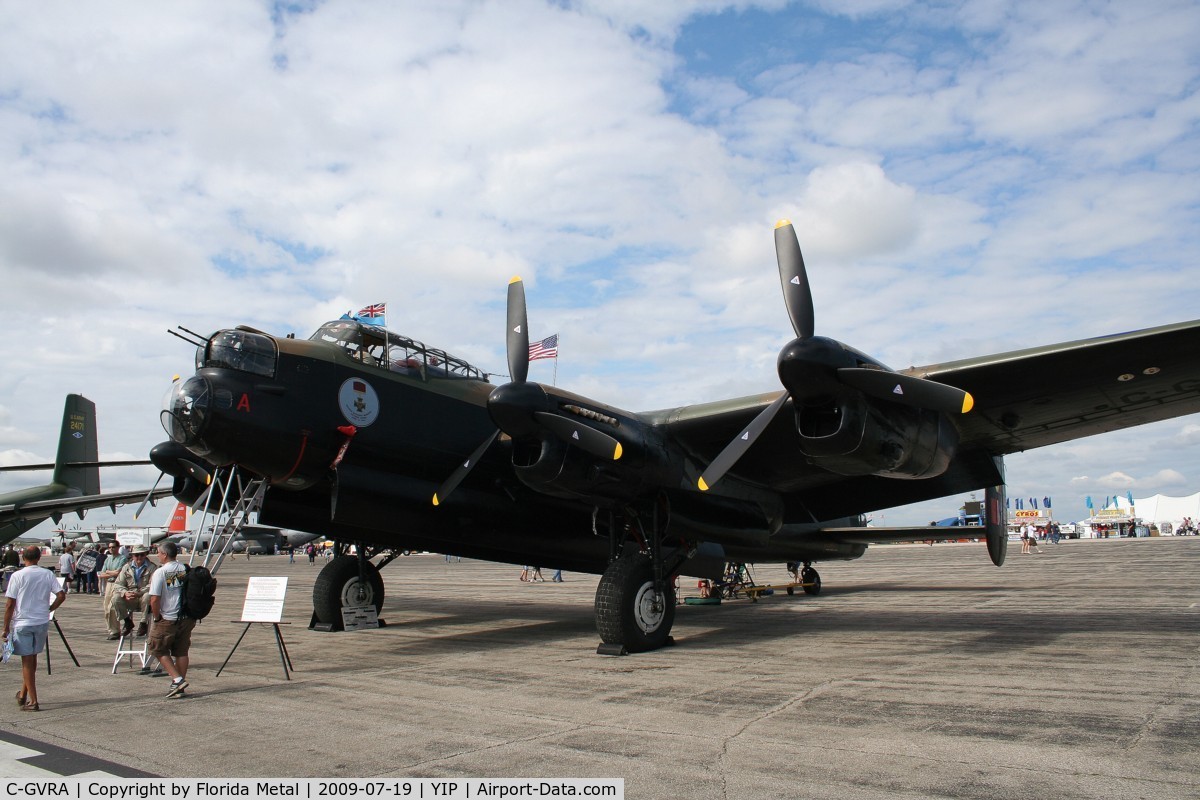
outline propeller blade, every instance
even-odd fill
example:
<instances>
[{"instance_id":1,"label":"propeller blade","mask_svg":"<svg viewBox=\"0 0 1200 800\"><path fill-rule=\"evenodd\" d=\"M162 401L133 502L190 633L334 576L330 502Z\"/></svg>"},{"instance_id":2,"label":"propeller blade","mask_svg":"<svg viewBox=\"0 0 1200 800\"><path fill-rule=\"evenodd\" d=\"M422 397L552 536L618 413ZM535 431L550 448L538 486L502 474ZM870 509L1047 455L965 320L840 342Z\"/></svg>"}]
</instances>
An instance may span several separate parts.
<instances>
[{"instance_id":1,"label":"propeller blade","mask_svg":"<svg viewBox=\"0 0 1200 800\"><path fill-rule=\"evenodd\" d=\"M521 278L516 276L511 279L508 287L507 308L507 322L508 328L506 341L508 364L512 383L524 383L527 379L529 360L529 342L525 295Z\"/></svg>"},{"instance_id":2,"label":"propeller blade","mask_svg":"<svg viewBox=\"0 0 1200 800\"><path fill-rule=\"evenodd\" d=\"M197 511L203 508L207 508L206 504L213 488L213 484L209 483L204 490L191 505L190 507L192 511Z\"/></svg>"},{"instance_id":3,"label":"propeller blade","mask_svg":"<svg viewBox=\"0 0 1200 800\"><path fill-rule=\"evenodd\" d=\"M964 414L970 411L974 403L973 397L962 389L933 381L884 370L848 367L837 369L838 378L844 383L869 395L914 407L935 410L951 414Z\"/></svg>"},{"instance_id":4,"label":"propeller blade","mask_svg":"<svg viewBox=\"0 0 1200 800\"><path fill-rule=\"evenodd\" d=\"M756 440L789 398L787 391L781 393L777 399L755 417L751 422L710 464L698 481L698 488L702 491L707 491L721 479L725 474L741 457Z\"/></svg>"},{"instance_id":5,"label":"propeller blade","mask_svg":"<svg viewBox=\"0 0 1200 800\"><path fill-rule=\"evenodd\" d=\"M775 230L775 243L780 277L788 315L797 338L808 339L814 337L815 319L812 294L803 259L793 225L788 219L778 221Z\"/></svg>"},{"instance_id":6,"label":"propeller blade","mask_svg":"<svg viewBox=\"0 0 1200 800\"><path fill-rule=\"evenodd\" d=\"M501 432L497 430L489 435L476 449L449 477L438 489L433 495L432 502L434 506L440 505L454 490L469 473Z\"/></svg>"},{"instance_id":7,"label":"propeller blade","mask_svg":"<svg viewBox=\"0 0 1200 800\"><path fill-rule=\"evenodd\" d=\"M159 475L151 489L138 507L134 514L134 519L136 520L144 509L146 505L150 502L156 489L164 476L165 473L161 472Z\"/></svg>"},{"instance_id":8,"label":"propeller blade","mask_svg":"<svg viewBox=\"0 0 1200 800\"><path fill-rule=\"evenodd\" d=\"M547 412L536 412L532 415L537 422L563 440L578 447L599 458L617 460L622 456L622 446L616 439L601 431L570 418Z\"/></svg>"},{"instance_id":9,"label":"propeller blade","mask_svg":"<svg viewBox=\"0 0 1200 800\"><path fill-rule=\"evenodd\" d=\"M192 461L182 458L177 461L184 469L189 477L206 486L210 484L212 479L210 473L199 465Z\"/></svg>"}]
</instances>

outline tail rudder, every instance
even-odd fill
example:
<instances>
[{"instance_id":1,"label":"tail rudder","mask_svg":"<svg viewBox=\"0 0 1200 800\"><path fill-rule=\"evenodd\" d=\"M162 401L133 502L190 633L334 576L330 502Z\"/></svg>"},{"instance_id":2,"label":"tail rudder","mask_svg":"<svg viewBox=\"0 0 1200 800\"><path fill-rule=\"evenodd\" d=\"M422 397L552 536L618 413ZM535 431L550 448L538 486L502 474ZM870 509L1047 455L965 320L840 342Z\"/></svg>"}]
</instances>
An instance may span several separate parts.
<instances>
[{"instance_id":1,"label":"tail rudder","mask_svg":"<svg viewBox=\"0 0 1200 800\"><path fill-rule=\"evenodd\" d=\"M167 536L188 532L188 505L178 501L168 521L167 532Z\"/></svg>"},{"instance_id":2,"label":"tail rudder","mask_svg":"<svg viewBox=\"0 0 1200 800\"><path fill-rule=\"evenodd\" d=\"M66 486L82 495L100 494L95 404L80 394L68 394L66 400L53 478L54 482ZM86 462L87 466L72 466Z\"/></svg>"}]
</instances>

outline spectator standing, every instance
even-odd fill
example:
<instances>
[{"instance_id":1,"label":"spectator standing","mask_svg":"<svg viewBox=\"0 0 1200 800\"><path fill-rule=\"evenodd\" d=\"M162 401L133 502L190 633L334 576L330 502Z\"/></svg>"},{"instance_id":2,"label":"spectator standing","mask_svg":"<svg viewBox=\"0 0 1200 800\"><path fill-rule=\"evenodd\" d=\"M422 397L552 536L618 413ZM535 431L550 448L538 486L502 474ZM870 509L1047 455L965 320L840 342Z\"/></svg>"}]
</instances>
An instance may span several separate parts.
<instances>
[{"instance_id":1,"label":"spectator standing","mask_svg":"<svg viewBox=\"0 0 1200 800\"><path fill-rule=\"evenodd\" d=\"M99 575L103 582L102 608L108 631L107 639L116 641L120 636L120 622L114 606L115 580L121 570L129 560L128 554L122 552L121 548L116 541L109 544L108 554L104 560ZM128 627L132 628L131 620Z\"/></svg>"},{"instance_id":2,"label":"spectator standing","mask_svg":"<svg viewBox=\"0 0 1200 800\"><path fill-rule=\"evenodd\" d=\"M29 545L21 553L25 566L10 578L5 607L3 636L6 642L11 642L13 654L21 656L23 684L15 697L22 711L40 712L36 685L37 655L45 649L51 613L64 602L66 594L65 583L61 585L50 570L38 567L42 550L36 545Z\"/></svg>"},{"instance_id":3,"label":"spectator standing","mask_svg":"<svg viewBox=\"0 0 1200 800\"><path fill-rule=\"evenodd\" d=\"M74 543L69 543L65 547L58 561L58 568L59 576L65 580L64 589L68 589L75 580L75 574Z\"/></svg>"},{"instance_id":4,"label":"spectator standing","mask_svg":"<svg viewBox=\"0 0 1200 800\"><path fill-rule=\"evenodd\" d=\"M191 637L196 621L183 615L183 583L188 568L176 561L177 546L170 542L163 542L157 547L161 564L152 577L149 592L149 598L153 625L148 642L148 652L157 658L164 669L173 680L166 696L170 698L184 697L184 691L188 685L186 678L188 668Z\"/></svg>"}]
</instances>

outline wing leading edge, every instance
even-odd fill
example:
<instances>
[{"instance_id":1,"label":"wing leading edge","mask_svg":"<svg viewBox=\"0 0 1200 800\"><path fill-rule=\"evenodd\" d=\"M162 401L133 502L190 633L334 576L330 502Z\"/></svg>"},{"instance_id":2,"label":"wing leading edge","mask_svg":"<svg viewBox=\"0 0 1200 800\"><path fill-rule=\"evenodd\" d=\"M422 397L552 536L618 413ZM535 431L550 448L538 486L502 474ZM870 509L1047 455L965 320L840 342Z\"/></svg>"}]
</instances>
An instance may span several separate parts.
<instances>
[{"instance_id":1,"label":"wing leading edge","mask_svg":"<svg viewBox=\"0 0 1200 800\"><path fill-rule=\"evenodd\" d=\"M975 398L976 410L960 419L963 447L982 447L992 454L1002 455L1200 412L1200 320L1114 335L917 368L911 373L968 390Z\"/></svg>"}]
</instances>

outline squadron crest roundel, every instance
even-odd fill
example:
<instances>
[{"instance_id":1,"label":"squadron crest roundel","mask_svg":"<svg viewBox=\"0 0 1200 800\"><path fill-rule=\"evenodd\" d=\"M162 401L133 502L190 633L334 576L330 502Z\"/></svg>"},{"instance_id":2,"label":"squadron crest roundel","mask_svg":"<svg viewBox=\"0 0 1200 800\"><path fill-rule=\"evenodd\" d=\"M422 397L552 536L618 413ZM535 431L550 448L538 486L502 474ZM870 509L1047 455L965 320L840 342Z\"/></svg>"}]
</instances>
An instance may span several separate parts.
<instances>
[{"instance_id":1,"label":"squadron crest roundel","mask_svg":"<svg viewBox=\"0 0 1200 800\"><path fill-rule=\"evenodd\" d=\"M346 420L355 426L364 427L371 425L378 417L380 405L376 392L366 381L360 378L351 378L344 381L339 390L338 397L339 406Z\"/></svg>"}]
</instances>

